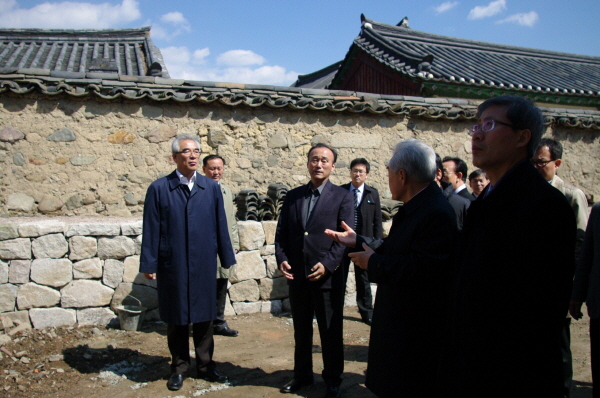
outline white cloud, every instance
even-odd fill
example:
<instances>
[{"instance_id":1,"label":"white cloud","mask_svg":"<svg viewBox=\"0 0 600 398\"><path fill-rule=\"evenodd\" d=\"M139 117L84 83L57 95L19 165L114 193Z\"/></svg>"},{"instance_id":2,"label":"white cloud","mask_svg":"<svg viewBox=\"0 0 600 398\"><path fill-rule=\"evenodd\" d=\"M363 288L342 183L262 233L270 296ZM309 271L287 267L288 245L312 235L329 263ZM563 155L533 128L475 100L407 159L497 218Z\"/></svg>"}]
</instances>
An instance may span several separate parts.
<instances>
[{"instance_id":1,"label":"white cloud","mask_svg":"<svg viewBox=\"0 0 600 398\"><path fill-rule=\"evenodd\" d=\"M506 9L506 0L497 0L491 2L486 6L477 6L470 10L468 17L469 20L479 19L492 16L497 14Z\"/></svg>"},{"instance_id":2,"label":"white cloud","mask_svg":"<svg viewBox=\"0 0 600 398\"><path fill-rule=\"evenodd\" d=\"M289 85L297 79L298 73L292 71L288 72L285 68L277 65L266 65L253 68L248 65L260 65L265 62L263 57L248 50L233 50L219 55L216 59L224 59L236 66L228 64L224 68L220 68L209 58L210 52L209 48L199 49L192 52L186 47L168 47L161 50L171 78L190 80L224 82L254 84Z\"/></svg>"},{"instance_id":3,"label":"white cloud","mask_svg":"<svg viewBox=\"0 0 600 398\"><path fill-rule=\"evenodd\" d=\"M260 65L264 64L266 60L261 56L249 50L230 50L220 55L217 59L217 64L222 65L236 67L243 66L256 65Z\"/></svg>"},{"instance_id":4,"label":"white cloud","mask_svg":"<svg viewBox=\"0 0 600 398\"><path fill-rule=\"evenodd\" d=\"M208 47L203 49L195 50L193 54L193 62L198 65L204 64L206 63L206 59L204 59L210 55L210 51Z\"/></svg>"},{"instance_id":5,"label":"white cloud","mask_svg":"<svg viewBox=\"0 0 600 398\"><path fill-rule=\"evenodd\" d=\"M436 15L438 15L447 11L457 6L460 3L457 1L447 1L436 7L434 7L434 9L436 13Z\"/></svg>"},{"instance_id":6,"label":"white cloud","mask_svg":"<svg viewBox=\"0 0 600 398\"><path fill-rule=\"evenodd\" d=\"M509 17L496 22L499 23L514 23L523 26L531 27L535 25L535 24L539 19L539 15L534 11L527 13L520 13L509 16Z\"/></svg>"},{"instance_id":7,"label":"white cloud","mask_svg":"<svg viewBox=\"0 0 600 398\"><path fill-rule=\"evenodd\" d=\"M190 24L181 12L171 12L161 16L161 21L172 24L176 26L181 30L188 32L192 31L191 30Z\"/></svg>"},{"instance_id":8,"label":"white cloud","mask_svg":"<svg viewBox=\"0 0 600 398\"><path fill-rule=\"evenodd\" d=\"M16 1L6 0L0 0L0 26L7 28L30 28L53 29L102 29L118 27L138 19L141 17L138 1L134 0L123 0L121 4L114 5L107 3L95 4L83 2L48 2L40 4L29 9L19 8Z\"/></svg>"}]
</instances>

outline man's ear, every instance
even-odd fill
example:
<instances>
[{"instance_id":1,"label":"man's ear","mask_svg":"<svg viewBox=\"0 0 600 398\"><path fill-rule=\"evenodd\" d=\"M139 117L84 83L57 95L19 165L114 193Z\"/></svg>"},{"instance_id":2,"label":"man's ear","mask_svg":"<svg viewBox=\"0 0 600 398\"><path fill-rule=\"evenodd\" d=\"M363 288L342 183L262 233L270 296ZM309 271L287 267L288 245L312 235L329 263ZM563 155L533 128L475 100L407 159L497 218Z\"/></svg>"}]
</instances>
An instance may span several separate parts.
<instances>
[{"instance_id":1,"label":"man's ear","mask_svg":"<svg viewBox=\"0 0 600 398\"><path fill-rule=\"evenodd\" d=\"M463 176L462 172L456 172L457 179L464 182L463 180Z\"/></svg>"},{"instance_id":2,"label":"man's ear","mask_svg":"<svg viewBox=\"0 0 600 398\"><path fill-rule=\"evenodd\" d=\"M560 159L558 159L554 161L556 169L558 169L562 163L562 160Z\"/></svg>"},{"instance_id":3,"label":"man's ear","mask_svg":"<svg viewBox=\"0 0 600 398\"><path fill-rule=\"evenodd\" d=\"M530 142L531 138L532 135L530 130L528 129L522 129L524 130L520 130L519 137L517 143L517 148L526 147L529 142Z\"/></svg>"}]
</instances>

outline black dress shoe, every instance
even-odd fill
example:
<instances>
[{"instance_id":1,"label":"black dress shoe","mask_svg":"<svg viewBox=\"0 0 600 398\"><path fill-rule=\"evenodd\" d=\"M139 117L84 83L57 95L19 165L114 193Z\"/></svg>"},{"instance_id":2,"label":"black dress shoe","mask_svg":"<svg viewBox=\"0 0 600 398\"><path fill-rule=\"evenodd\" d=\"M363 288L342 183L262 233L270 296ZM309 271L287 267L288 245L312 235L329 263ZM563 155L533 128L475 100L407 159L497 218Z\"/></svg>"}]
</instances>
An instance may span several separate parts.
<instances>
[{"instance_id":1,"label":"black dress shoe","mask_svg":"<svg viewBox=\"0 0 600 398\"><path fill-rule=\"evenodd\" d=\"M341 397L341 392L340 387L328 386L326 390L326 393L325 398L337 398Z\"/></svg>"},{"instance_id":2,"label":"black dress shoe","mask_svg":"<svg viewBox=\"0 0 600 398\"><path fill-rule=\"evenodd\" d=\"M200 371L198 371L198 377L208 381L211 382L221 383L225 383L229 380L227 376L221 373L220 373L215 369L210 369L204 372Z\"/></svg>"},{"instance_id":3,"label":"black dress shoe","mask_svg":"<svg viewBox=\"0 0 600 398\"><path fill-rule=\"evenodd\" d=\"M300 380L293 379L285 385L280 391L282 393L293 393L297 391L301 388L305 386L308 386L313 384L313 379L310 379Z\"/></svg>"},{"instance_id":4,"label":"black dress shoe","mask_svg":"<svg viewBox=\"0 0 600 398\"><path fill-rule=\"evenodd\" d=\"M227 326L226 326L222 328L215 328L213 332L214 335L220 335L228 337L234 337L238 336L238 331L236 330L231 329Z\"/></svg>"},{"instance_id":5,"label":"black dress shoe","mask_svg":"<svg viewBox=\"0 0 600 398\"><path fill-rule=\"evenodd\" d=\"M169 390L176 391L182 388L184 378L184 374L173 373L169 378L167 382L167 387Z\"/></svg>"}]
</instances>

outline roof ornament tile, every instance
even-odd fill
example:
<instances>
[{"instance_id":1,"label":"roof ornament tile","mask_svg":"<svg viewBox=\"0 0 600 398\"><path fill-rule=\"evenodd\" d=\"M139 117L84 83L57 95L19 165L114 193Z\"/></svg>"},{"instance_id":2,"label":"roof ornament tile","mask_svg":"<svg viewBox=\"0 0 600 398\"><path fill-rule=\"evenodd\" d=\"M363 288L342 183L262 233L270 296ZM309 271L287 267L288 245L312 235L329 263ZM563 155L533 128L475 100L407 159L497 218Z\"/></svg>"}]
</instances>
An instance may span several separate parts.
<instances>
[{"instance_id":1,"label":"roof ornament tile","mask_svg":"<svg viewBox=\"0 0 600 398\"><path fill-rule=\"evenodd\" d=\"M409 21L409 20L407 16L405 16L396 26L403 28L409 28L410 30Z\"/></svg>"}]
</instances>

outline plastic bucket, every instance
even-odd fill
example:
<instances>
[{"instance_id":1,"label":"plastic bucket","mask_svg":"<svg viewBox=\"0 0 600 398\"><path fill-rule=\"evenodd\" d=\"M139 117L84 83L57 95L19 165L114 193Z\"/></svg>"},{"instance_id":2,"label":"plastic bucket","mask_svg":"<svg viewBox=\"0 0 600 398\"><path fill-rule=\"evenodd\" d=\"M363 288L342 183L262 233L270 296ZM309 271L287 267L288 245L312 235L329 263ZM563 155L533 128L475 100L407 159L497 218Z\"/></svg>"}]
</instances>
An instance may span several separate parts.
<instances>
[{"instance_id":1,"label":"plastic bucket","mask_svg":"<svg viewBox=\"0 0 600 398\"><path fill-rule=\"evenodd\" d=\"M126 296L132 298L136 300L138 304L124 304L126 297L123 301L121 306L116 307L120 323L120 328L124 330L130 330L135 331L140 330L142 325L145 312L146 309L142 306L140 300L132 296Z\"/></svg>"}]
</instances>

